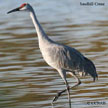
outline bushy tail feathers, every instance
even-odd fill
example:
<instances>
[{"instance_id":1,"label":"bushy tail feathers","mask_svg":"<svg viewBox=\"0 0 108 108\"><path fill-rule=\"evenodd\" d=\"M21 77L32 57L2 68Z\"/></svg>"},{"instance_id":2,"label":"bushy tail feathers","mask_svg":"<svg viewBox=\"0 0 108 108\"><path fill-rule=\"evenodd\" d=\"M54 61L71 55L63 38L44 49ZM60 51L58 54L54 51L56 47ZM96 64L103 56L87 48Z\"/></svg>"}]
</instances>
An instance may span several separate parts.
<instances>
[{"instance_id":1,"label":"bushy tail feathers","mask_svg":"<svg viewBox=\"0 0 108 108\"><path fill-rule=\"evenodd\" d=\"M96 71L96 68L92 61L85 57L85 62L84 69L85 75L89 74L90 75L93 77L93 81L95 81L95 79L98 79L98 75Z\"/></svg>"}]
</instances>

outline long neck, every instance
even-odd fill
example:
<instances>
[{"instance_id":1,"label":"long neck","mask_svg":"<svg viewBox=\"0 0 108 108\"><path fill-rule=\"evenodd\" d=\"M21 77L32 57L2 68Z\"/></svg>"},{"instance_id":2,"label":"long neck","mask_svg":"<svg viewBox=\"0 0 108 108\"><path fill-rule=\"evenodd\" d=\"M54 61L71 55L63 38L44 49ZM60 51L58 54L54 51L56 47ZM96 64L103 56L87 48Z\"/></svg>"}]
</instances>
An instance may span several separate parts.
<instances>
[{"instance_id":1,"label":"long neck","mask_svg":"<svg viewBox=\"0 0 108 108\"><path fill-rule=\"evenodd\" d=\"M38 36L39 41L39 45L41 43L47 42L47 43L52 41L52 40L48 38L48 37L41 26L37 19L33 9L32 10L31 12L30 10L30 15L32 19L34 25Z\"/></svg>"}]
</instances>

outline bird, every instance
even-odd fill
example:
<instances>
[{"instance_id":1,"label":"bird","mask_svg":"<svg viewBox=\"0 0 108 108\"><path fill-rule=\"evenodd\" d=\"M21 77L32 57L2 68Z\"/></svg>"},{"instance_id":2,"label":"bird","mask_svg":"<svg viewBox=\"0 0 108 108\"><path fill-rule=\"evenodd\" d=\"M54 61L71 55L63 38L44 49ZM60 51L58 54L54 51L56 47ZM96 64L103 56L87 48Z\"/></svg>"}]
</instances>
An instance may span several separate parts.
<instances>
[{"instance_id":1,"label":"bird","mask_svg":"<svg viewBox=\"0 0 108 108\"><path fill-rule=\"evenodd\" d=\"M96 71L96 68L93 62L77 50L76 49L69 46L58 43L49 38L42 27L38 20L34 10L32 6L28 3L24 3L17 8L10 10L12 11L7 12L8 14L13 12L22 11L26 11L30 13L30 16L32 20L35 27L38 38L39 45L40 51L42 54L43 58L49 66L50 66L56 70L60 75L63 80L65 85L66 85L66 88L57 93L57 95L53 98L52 105L61 95L63 93L67 91L68 100L69 104L69 108L71 108L72 104L71 106L70 91L70 89L77 86L81 84L81 82L77 75L83 76L90 75L93 79L94 82L96 78L97 79L98 79L98 75ZM75 78L77 82L76 84L70 87L67 80L67 74L69 74Z\"/></svg>"}]
</instances>

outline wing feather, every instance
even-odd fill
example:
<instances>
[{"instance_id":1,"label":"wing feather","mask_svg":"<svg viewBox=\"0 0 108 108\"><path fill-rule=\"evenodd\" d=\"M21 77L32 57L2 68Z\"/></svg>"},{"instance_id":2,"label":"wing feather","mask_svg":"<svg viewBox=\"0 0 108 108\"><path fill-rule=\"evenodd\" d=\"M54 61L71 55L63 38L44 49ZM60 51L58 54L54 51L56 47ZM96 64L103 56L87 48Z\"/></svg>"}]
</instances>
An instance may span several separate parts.
<instances>
[{"instance_id":1,"label":"wing feather","mask_svg":"<svg viewBox=\"0 0 108 108\"><path fill-rule=\"evenodd\" d=\"M55 58L58 58L58 63L59 67L60 67L64 69L70 71L74 71L81 72L84 74L82 75L86 75L88 74L92 76L95 82L95 78L99 76L97 75L95 66L92 61L91 61L82 55L80 52L73 48L66 46L62 46L64 47L59 47L59 48L56 53Z\"/></svg>"}]
</instances>

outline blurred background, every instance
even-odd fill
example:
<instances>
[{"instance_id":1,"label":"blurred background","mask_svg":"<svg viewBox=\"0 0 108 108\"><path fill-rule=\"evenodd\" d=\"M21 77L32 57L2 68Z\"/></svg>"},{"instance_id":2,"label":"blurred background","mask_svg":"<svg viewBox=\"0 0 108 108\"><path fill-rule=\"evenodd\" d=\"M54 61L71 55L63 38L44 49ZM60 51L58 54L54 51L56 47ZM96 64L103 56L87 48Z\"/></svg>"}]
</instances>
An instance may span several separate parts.
<instances>
[{"instance_id":1,"label":"blurred background","mask_svg":"<svg viewBox=\"0 0 108 108\"><path fill-rule=\"evenodd\" d=\"M58 72L47 65L42 58L38 45L37 35L31 20L28 13L24 12L18 12L10 14L7 14L7 12L19 6L23 3L26 2L30 3L33 7L36 13L37 17L48 36L52 39L63 44L68 45L77 49L87 57L93 61L96 66L99 77L99 81L93 82L91 76L83 77L81 78L82 84L78 87L74 88L71 91L72 108L98 108L107 108L108 104L108 10L108 1L106 0L62 0L0 0L0 108L51 108L51 102L56 93L61 90L65 88L64 82L59 75ZM66 93L63 94L54 105L54 108L68 108L68 102ZM86 1L102 2L106 4L103 6L81 6L79 2L88 2ZM105 102L104 106L101 104L93 105L88 105L87 102ZM76 82L73 77L69 77L68 80L70 83L70 85Z\"/></svg>"}]
</instances>

